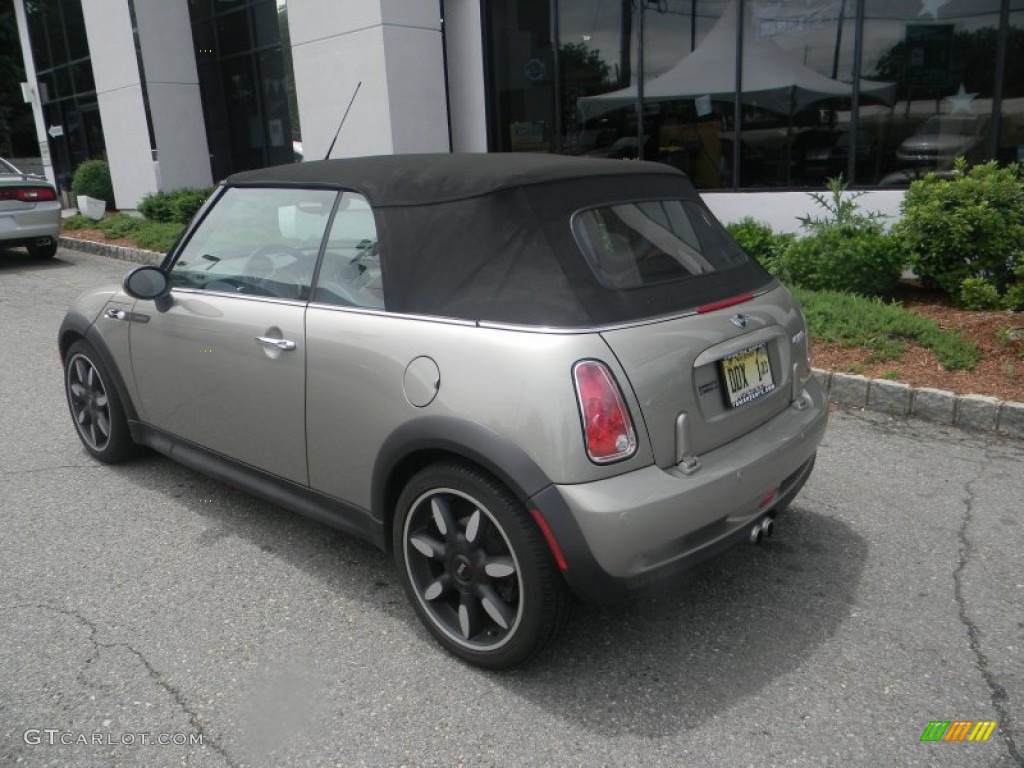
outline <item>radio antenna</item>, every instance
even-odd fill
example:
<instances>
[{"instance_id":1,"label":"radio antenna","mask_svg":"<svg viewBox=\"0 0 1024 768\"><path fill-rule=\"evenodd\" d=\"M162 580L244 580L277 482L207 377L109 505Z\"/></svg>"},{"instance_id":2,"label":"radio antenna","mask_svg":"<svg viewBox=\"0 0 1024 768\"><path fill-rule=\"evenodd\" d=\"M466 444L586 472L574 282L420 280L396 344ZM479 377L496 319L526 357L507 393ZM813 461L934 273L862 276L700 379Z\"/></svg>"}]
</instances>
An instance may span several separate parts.
<instances>
[{"instance_id":1,"label":"radio antenna","mask_svg":"<svg viewBox=\"0 0 1024 768\"><path fill-rule=\"evenodd\" d=\"M328 149L324 159L329 159L339 135L359 90L361 86L361 81L359 81L354 91L342 118L337 131Z\"/></svg>"}]
</instances>

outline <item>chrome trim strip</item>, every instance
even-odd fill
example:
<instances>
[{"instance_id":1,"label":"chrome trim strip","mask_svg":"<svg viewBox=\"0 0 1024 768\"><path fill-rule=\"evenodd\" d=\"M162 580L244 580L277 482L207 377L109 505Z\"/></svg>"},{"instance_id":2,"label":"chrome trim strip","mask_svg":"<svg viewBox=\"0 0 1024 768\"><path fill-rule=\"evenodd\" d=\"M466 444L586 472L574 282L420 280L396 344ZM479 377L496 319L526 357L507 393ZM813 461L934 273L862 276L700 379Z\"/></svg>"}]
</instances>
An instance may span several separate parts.
<instances>
[{"instance_id":1,"label":"chrome trim strip","mask_svg":"<svg viewBox=\"0 0 1024 768\"><path fill-rule=\"evenodd\" d=\"M277 297L266 297L247 294L198 289L177 287L172 287L172 295L176 293L181 293L199 295L214 296L267 303L280 304L302 307L306 306L307 302L302 300L285 299Z\"/></svg>"},{"instance_id":2,"label":"chrome trim strip","mask_svg":"<svg viewBox=\"0 0 1024 768\"><path fill-rule=\"evenodd\" d=\"M381 316L389 318L474 327L479 324L475 321L448 317L411 314L392 312L382 309L367 307L345 306L321 302L309 302L308 307L312 309L320 309L353 314Z\"/></svg>"}]
</instances>

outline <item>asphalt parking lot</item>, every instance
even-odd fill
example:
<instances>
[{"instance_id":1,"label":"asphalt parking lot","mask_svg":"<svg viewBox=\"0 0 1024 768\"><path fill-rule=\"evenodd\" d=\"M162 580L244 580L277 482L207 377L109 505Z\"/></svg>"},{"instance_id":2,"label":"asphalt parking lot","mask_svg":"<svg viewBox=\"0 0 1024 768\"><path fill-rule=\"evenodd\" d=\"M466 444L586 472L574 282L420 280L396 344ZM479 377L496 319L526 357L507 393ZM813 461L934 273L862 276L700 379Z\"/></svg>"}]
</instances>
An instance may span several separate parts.
<instances>
[{"instance_id":1,"label":"asphalt parking lot","mask_svg":"<svg viewBox=\"0 0 1024 768\"><path fill-rule=\"evenodd\" d=\"M665 589L620 607L579 606L562 638L530 667L503 674L483 672L454 661L429 638L406 603L388 554L228 488L155 455L115 468L97 464L80 448L64 403L55 336L66 306L87 286L119 279L131 265L63 250L49 263L31 261L20 251L0 251L0 323L6 343L0 380L0 765L53 766L968 766L1024 766L1024 442L858 412L834 411L813 478L766 545L741 547ZM989 741L922 743L922 732L933 721L998 721Z\"/></svg>"}]
</instances>

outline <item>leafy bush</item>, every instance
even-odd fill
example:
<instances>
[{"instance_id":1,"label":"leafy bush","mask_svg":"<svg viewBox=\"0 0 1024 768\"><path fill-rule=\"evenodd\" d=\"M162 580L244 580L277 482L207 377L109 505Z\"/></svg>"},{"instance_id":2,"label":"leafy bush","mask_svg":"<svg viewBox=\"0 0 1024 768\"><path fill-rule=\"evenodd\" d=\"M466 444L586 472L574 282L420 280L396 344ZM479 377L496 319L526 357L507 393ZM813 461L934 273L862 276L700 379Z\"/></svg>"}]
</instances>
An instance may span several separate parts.
<instances>
[{"instance_id":1,"label":"leafy bush","mask_svg":"<svg viewBox=\"0 0 1024 768\"><path fill-rule=\"evenodd\" d=\"M103 231L106 237L113 239L125 237L139 230L144 224L143 220L124 214L119 214L94 223L94 225Z\"/></svg>"},{"instance_id":2,"label":"leafy bush","mask_svg":"<svg viewBox=\"0 0 1024 768\"><path fill-rule=\"evenodd\" d=\"M76 214L62 220L61 225L62 229L67 230L88 229L97 227L97 222L80 214Z\"/></svg>"},{"instance_id":3,"label":"leafy bush","mask_svg":"<svg viewBox=\"0 0 1024 768\"><path fill-rule=\"evenodd\" d=\"M71 191L73 196L84 195L105 201L112 206L114 201L114 197L108 163L101 160L90 160L81 164L73 175Z\"/></svg>"},{"instance_id":4,"label":"leafy bush","mask_svg":"<svg viewBox=\"0 0 1024 768\"><path fill-rule=\"evenodd\" d=\"M780 273L784 280L814 290L846 291L866 295L884 295L892 292L898 283L902 270L902 253L895 239L881 230L859 229L846 227L826 230L794 241L782 255Z\"/></svg>"},{"instance_id":5,"label":"leafy bush","mask_svg":"<svg viewBox=\"0 0 1024 768\"><path fill-rule=\"evenodd\" d=\"M895 229L907 249L912 267L926 285L937 286L955 300L961 298L961 288L966 279L981 279L1001 294L1015 282L1013 269L1024 262L1024 167L1017 163L1001 168L993 161L969 169L960 157L956 163L957 177L946 181L930 174L910 185L902 204L903 219Z\"/></svg>"},{"instance_id":6,"label":"leafy bush","mask_svg":"<svg viewBox=\"0 0 1024 768\"><path fill-rule=\"evenodd\" d=\"M815 291L793 287L793 292L800 302L807 318L812 339L838 343L844 346L862 346L873 349L873 360L897 360L902 358L908 340L932 350L940 364L949 369L972 369L979 361L979 350L973 343L954 332L942 330L933 320L913 313L896 304L887 303L877 298L867 298L840 291Z\"/></svg>"},{"instance_id":7,"label":"leafy bush","mask_svg":"<svg viewBox=\"0 0 1024 768\"><path fill-rule=\"evenodd\" d=\"M185 226L175 222L145 222L144 227L133 233L132 238L140 248L161 252L167 252L178 238Z\"/></svg>"},{"instance_id":8,"label":"leafy bush","mask_svg":"<svg viewBox=\"0 0 1024 768\"><path fill-rule=\"evenodd\" d=\"M997 308L1001 305L1001 298L996 287L983 278L977 277L969 277L962 281L958 297L958 304L968 310L985 310Z\"/></svg>"},{"instance_id":9,"label":"leafy bush","mask_svg":"<svg viewBox=\"0 0 1024 768\"><path fill-rule=\"evenodd\" d=\"M742 221L731 223L726 227L732 237L773 276L778 276L779 258L788 245L794 240L794 235L786 233L778 234L774 233L769 225L746 216Z\"/></svg>"},{"instance_id":10,"label":"leafy bush","mask_svg":"<svg viewBox=\"0 0 1024 768\"><path fill-rule=\"evenodd\" d=\"M886 233L881 223L881 215L876 213L862 214L856 201L863 193L848 193L846 183L840 177L828 181L829 196L812 192L811 198L828 213L827 217L818 219L809 216L801 218L801 226L810 234L788 244L778 260L778 275L787 281L814 290L846 291L867 295L889 294L898 283L903 268L903 257L898 241Z\"/></svg>"},{"instance_id":11,"label":"leafy bush","mask_svg":"<svg viewBox=\"0 0 1024 768\"><path fill-rule=\"evenodd\" d=\"M212 192L214 187L207 188L184 188L170 192L159 192L146 195L139 204L139 211L148 219L158 222L175 222L181 224L187 224Z\"/></svg>"},{"instance_id":12,"label":"leafy bush","mask_svg":"<svg viewBox=\"0 0 1024 768\"><path fill-rule=\"evenodd\" d=\"M1008 288L1002 299L1002 304L1004 308L1015 311L1024 311L1024 282L1018 282Z\"/></svg>"}]
</instances>

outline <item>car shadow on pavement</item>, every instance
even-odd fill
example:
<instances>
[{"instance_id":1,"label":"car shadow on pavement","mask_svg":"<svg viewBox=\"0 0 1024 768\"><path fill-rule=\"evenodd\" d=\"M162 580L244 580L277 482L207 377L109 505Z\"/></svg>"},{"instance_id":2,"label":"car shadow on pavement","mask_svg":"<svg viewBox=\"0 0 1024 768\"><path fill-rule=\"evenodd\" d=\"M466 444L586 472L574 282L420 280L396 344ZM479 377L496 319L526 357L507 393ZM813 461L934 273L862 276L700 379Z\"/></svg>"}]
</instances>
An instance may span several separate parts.
<instances>
[{"instance_id":1,"label":"car shadow on pavement","mask_svg":"<svg viewBox=\"0 0 1024 768\"><path fill-rule=\"evenodd\" d=\"M59 256L51 258L36 258L29 255L23 248L0 248L0 274L19 272L27 272L42 271L73 266L73 264L62 260Z\"/></svg>"},{"instance_id":2,"label":"car shadow on pavement","mask_svg":"<svg viewBox=\"0 0 1024 768\"><path fill-rule=\"evenodd\" d=\"M112 468L150 497L157 494L187 502L207 527L191 539L194 547L215 549L222 539L239 537L311 576L330 591L361 605L369 621L375 615L401 622L426 654L437 654L432 663L450 664L453 677L478 677L477 683L501 687L558 719L598 733L658 737L695 727L744 698L752 697L778 677L797 671L815 649L836 633L851 611L868 554L868 543L843 522L797 503L781 516L774 536L758 547L744 545L628 602L605 606L576 603L571 618L559 637L536 659L520 669L497 673L474 669L445 654L421 626L405 599L391 556L362 541L258 499L155 455Z\"/></svg>"},{"instance_id":3,"label":"car shadow on pavement","mask_svg":"<svg viewBox=\"0 0 1024 768\"><path fill-rule=\"evenodd\" d=\"M745 698L753 696L777 677L794 672L849 617L868 554L868 544L845 523L796 504L780 516L774 537L759 546L743 545L675 580L620 606L578 605L565 631L543 656L524 670L504 677L503 685L559 718L596 732L655 737L693 728Z\"/></svg>"}]
</instances>

